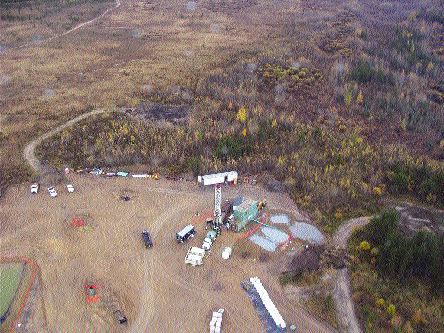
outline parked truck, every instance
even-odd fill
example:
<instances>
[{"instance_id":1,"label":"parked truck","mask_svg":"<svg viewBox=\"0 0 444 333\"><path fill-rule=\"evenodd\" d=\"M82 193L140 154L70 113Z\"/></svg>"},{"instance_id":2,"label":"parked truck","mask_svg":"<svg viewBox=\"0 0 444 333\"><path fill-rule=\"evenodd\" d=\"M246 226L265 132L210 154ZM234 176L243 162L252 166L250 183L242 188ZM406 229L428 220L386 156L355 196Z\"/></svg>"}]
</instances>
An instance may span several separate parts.
<instances>
[{"instance_id":1,"label":"parked truck","mask_svg":"<svg viewBox=\"0 0 444 333\"><path fill-rule=\"evenodd\" d=\"M182 243L191 238L196 234L196 231L193 225L189 224L176 234L176 239L178 243Z\"/></svg>"},{"instance_id":2,"label":"parked truck","mask_svg":"<svg viewBox=\"0 0 444 333\"><path fill-rule=\"evenodd\" d=\"M144 243L146 248L150 248L154 245L153 244L150 233L146 230L143 230L142 233L142 239Z\"/></svg>"},{"instance_id":3,"label":"parked truck","mask_svg":"<svg viewBox=\"0 0 444 333\"><path fill-rule=\"evenodd\" d=\"M213 240L209 238L205 238L203 242L202 247L205 251L209 251L213 243Z\"/></svg>"}]
</instances>

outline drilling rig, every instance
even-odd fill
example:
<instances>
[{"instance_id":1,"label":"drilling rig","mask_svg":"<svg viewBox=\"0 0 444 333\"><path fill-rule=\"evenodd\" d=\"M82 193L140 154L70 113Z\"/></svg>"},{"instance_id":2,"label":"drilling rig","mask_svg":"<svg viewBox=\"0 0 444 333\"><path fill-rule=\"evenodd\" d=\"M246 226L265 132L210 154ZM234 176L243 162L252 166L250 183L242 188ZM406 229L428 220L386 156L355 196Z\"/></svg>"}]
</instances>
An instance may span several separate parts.
<instances>
[{"instance_id":1,"label":"drilling rig","mask_svg":"<svg viewBox=\"0 0 444 333\"><path fill-rule=\"evenodd\" d=\"M236 171L229 171L231 172L226 172L201 176L198 176L198 183L204 186L214 185L214 214L213 227L220 228L222 221L221 202L222 204L222 185L233 184L237 184L238 174Z\"/></svg>"}]
</instances>

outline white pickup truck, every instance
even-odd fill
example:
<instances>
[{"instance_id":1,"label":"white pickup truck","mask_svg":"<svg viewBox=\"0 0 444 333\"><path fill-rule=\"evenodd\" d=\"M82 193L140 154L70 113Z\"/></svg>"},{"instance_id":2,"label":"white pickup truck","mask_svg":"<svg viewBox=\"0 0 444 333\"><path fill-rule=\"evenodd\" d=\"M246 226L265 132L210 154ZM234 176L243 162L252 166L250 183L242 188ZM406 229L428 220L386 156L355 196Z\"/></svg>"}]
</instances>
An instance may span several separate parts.
<instances>
[{"instance_id":1,"label":"white pickup truck","mask_svg":"<svg viewBox=\"0 0 444 333\"><path fill-rule=\"evenodd\" d=\"M192 265L193 267L197 266L202 265L203 261L203 258L205 254L205 250L201 248L195 247L190 247L186 255L185 259L185 263L188 264Z\"/></svg>"}]
</instances>

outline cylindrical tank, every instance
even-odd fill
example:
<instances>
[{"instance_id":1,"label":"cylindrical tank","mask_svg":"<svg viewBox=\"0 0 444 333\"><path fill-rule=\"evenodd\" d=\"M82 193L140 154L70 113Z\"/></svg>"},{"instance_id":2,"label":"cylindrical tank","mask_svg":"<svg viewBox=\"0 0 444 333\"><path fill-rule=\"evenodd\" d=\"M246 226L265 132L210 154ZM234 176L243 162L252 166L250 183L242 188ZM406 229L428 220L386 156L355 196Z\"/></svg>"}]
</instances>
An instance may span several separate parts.
<instances>
[{"instance_id":1,"label":"cylindrical tank","mask_svg":"<svg viewBox=\"0 0 444 333\"><path fill-rule=\"evenodd\" d=\"M222 252L222 258L226 260L226 259L230 259L228 258L230 257L232 252L232 248L230 247L226 247Z\"/></svg>"}]
</instances>

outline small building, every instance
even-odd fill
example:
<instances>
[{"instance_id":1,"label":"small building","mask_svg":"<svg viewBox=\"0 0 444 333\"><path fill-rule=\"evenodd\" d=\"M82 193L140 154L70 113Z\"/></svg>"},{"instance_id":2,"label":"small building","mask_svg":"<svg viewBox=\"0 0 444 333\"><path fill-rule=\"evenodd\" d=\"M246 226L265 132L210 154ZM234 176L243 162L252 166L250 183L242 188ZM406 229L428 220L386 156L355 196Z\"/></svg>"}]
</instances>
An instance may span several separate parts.
<instances>
[{"instance_id":1,"label":"small building","mask_svg":"<svg viewBox=\"0 0 444 333\"><path fill-rule=\"evenodd\" d=\"M258 202L248 199L243 199L241 203L235 202L239 205L233 205L233 212L235 223L235 231L239 231L245 228L245 227L249 221L256 218L258 214Z\"/></svg>"}]
</instances>

